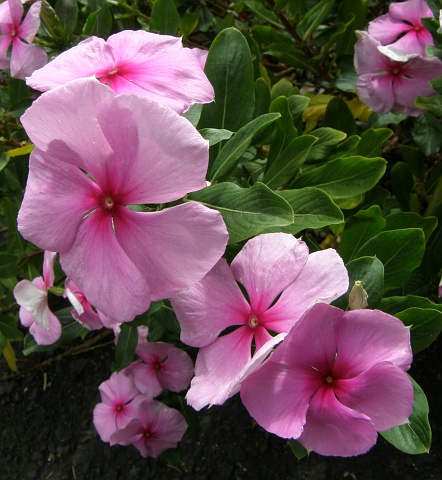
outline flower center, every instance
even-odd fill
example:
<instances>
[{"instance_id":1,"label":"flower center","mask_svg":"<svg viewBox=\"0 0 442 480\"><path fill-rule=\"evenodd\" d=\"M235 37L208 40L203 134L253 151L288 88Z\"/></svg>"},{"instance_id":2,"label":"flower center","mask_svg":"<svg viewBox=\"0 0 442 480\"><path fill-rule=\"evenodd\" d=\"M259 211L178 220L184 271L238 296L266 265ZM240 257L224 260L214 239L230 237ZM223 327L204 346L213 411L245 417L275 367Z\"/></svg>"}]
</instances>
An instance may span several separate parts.
<instances>
[{"instance_id":1,"label":"flower center","mask_svg":"<svg viewBox=\"0 0 442 480\"><path fill-rule=\"evenodd\" d=\"M253 329L254 329L259 325L259 321L257 316L255 314L251 314L248 319L248 326Z\"/></svg>"},{"instance_id":2,"label":"flower center","mask_svg":"<svg viewBox=\"0 0 442 480\"><path fill-rule=\"evenodd\" d=\"M149 431L147 429L144 433L144 437L147 439L151 437L152 435L153 434Z\"/></svg>"},{"instance_id":3,"label":"flower center","mask_svg":"<svg viewBox=\"0 0 442 480\"><path fill-rule=\"evenodd\" d=\"M114 202L112 198L110 197L105 197L103 200L103 205L106 209L111 210L114 206Z\"/></svg>"},{"instance_id":4,"label":"flower center","mask_svg":"<svg viewBox=\"0 0 442 480\"><path fill-rule=\"evenodd\" d=\"M326 376L325 379L326 383L331 384L333 383L333 377L330 375Z\"/></svg>"},{"instance_id":5,"label":"flower center","mask_svg":"<svg viewBox=\"0 0 442 480\"><path fill-rule=\"evenodd\" d=\"M393 75L396 75L400 73L400 72L399 68L394 68L392 71Z\"/></svg>"},{"instance_id":6,"label":"flower center","mask_svg":"<svg viewBox=\"0 0 442 480\"><path fill-rule=\"evenodd\" d=\"M107 72L107 76L111 77L112 76L116 75L118 73L119 69L118 67L117 67L110 70Z\"/></svg>"},{"instance_id":7,"label":"flower center","mask_svg":"<svg viewBox=\"0 0 442 480\"><path fill-rule=\"evenodd\" d=\"M121 412L123 410L123 406L120 404L119 403L116 407L116 411L119 412Z\"/></svg>"}]
</instances>

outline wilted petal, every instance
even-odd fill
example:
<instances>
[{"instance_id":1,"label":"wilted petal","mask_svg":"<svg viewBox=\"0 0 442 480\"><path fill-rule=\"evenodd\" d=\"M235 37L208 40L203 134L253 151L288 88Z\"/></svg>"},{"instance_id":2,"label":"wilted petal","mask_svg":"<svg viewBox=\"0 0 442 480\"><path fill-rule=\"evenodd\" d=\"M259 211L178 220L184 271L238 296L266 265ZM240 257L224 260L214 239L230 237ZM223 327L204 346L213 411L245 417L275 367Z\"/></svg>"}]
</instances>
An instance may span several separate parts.
<instances>
[{"instance_id":1,"label":"wilted petal","mask_svg":"<svg viewBox=\"0 0 442 480\"><path fill-rule=\"evenodd\" d=\"M374 366L357 377L346 379L339 379L334 382L334 389L339 402L352 409L362 413L371 418L377 431L383 431L398 425L406 423L412 411L414 394L411 382L406 373L394 365L386 362Z\"/></svg>"},{"instance_id":2,"label":"wilted petal","mask_svg":"<svg viewBox=\"0 0 442 480\"><path fill-rule=\"evenodd\" d=\"M370 418L363 414L350 409L341 404L336 398L332 389L327 386L323 386L311 397L303 433L298 439L304 447L321 455L349 457L365 453L376 443L377 437L376 429Z\"/></svg>"}]
</instances>

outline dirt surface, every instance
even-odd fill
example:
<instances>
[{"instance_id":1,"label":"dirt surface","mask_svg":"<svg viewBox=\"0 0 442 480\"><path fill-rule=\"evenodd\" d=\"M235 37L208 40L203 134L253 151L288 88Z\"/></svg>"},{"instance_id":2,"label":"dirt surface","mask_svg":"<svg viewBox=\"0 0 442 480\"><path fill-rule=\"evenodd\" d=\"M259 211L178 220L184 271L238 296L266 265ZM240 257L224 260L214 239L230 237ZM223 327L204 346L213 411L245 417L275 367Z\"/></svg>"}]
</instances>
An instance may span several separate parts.
<instances>
[{"instance_id":1,"label":"dirt surface","mask_svg":"<svg viewBox=\"0 0 442 480\"><path fill-rule=\"evenodd\" d=\"M204 412L201 419L201 432L197 440L192 440L187 433L181 445L181 461L174 465L141 457L135 447L111 447L100 440L92 424L92 410L99 400L98 385L109 377L113 354L112 347L97 349L57 361L24 376L0 380L1 435L0 440L1 470L0 475L1 480L124 480L139 479L230 480L256 479L369 480L442 480L442 374L441 370L442 344L440 340L417 356L410 372L426 392L430 406L430 421L433 431L433 444L430 454L411 456L400 452L380 438L377 445L366 455L349 459L321 457L314 454L298 462L285 441L273 435L269 435L252 421L237 396L221 407L214 407ZM51 354L34 354L27 358L28 363L19 365L23 370L49 358ZM0 366L0 378L10 374L3 362Z\"/></svg>"}]
</instances>

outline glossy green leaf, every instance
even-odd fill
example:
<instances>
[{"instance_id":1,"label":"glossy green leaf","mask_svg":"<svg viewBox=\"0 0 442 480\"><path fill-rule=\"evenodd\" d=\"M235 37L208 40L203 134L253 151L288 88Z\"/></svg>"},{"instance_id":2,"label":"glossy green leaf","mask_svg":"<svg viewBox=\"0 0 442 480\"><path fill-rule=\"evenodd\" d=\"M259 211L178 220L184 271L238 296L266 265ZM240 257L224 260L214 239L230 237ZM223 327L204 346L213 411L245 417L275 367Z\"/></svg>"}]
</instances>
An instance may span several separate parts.
<instances>
[{"instance_id":1,"label":"glossy green leaf","mask_svg":"<svg viewBox=\"0 0 442 480\"><path fill-rule=\"evenodd\" d=\"M211 182L220 181L226 178L235 168L241 156L249 146L253 140L254 136L280 118L280 113L268 113L257 118L240 128L236 134L225 143L212 165L210 169L210 176Z\"/></svg>"},{"instance_id":2,"label":"glossy green leaf","mask_svg":"<svg viewBox=\"0 0 442 480\"><path fill-rule=\"evenodd\" d=\"M405 229L381 232L367 241L355 254L355 258L359 258L365 256L376 256L380 259L384 266L385 271L384 282L384 290L387 291L394 288L402 287L415 269L420 265L425 249L425 241L422 229L411 228Z\"/></svg>"},{"instance_id":3,"label":"glossy green leaf","mask_svg":"<svg viewBox=\"0 0 442 480\"><path fill-rule=\"evenodd\" d=\"M334 160L340 158L348 158L356 155L356 150L358 145L360 141L360 137L357 135L352 135L344 140L341 144L338 145L337 151L330 156L329 160Z\"/></svg>"},{"instance_id":4,"label":"glossy green leaf","mask_svg":"<svg viewBox=\"0 0 442 480\"><path fill-rule=\"evenodd\" d=\"M129 323L123 323L121 326L121 330L118 337L118 341L115 352L116 365L116 369L119 371L127 366L134 360L135 354L135 350L137 346L138 340L138 331L137 327L132 325Z\"/></svg>"},{"instance_id":5,"label":"glossy green leaf","mask_svg":"<svg viewBox=\"0 0 442 480\"><path fill-rule=\"evenodd\" d=\"M424 309L436 309L442 313L442 304L435 304L427 298L418 296L410 295L405 296L397 296L387 297L381 300L380 309L392 315L396 315L397 313L414 307Z\"/></svg>"},{"instance_id":6,"label":"glossy green leaf","mask_svg":"<svg viewBox=\"0 0 442 480\"><path fill-rule=\"evenodd\" d=\"M354 45L356 41L356 37L354 33L355 30L360 30L364 29L366 22L367 8L368 10L367 0L341 0L339 4L338 13L338 19L341 21L346 23L352 20L351 27L346 30L345 34L338 39L336 43L336 52L338 57L342 55L353 55L354 51Z\"/></svg>"},{"instance_id":7,"label":"glossy green leaf","mask_svg":"<svg viewBox=\"0 0 442 480\"><path fill-rule=\"evenodd\" d=\"M412 131L412 135L414 140L419 146L425 155L430 156L436 153L441 149L442 143L442 126L440 120L432 114L427 112L421 115L415 119Z\"/></svg>"},{"instance_id":8,"label":"glossy green leaf","mask_svg":"<svg viewBox=\"0 0 442 480\"><path fill-rule=\"evenodd\" d=\"M332 199L346 198L354 196L367 191L374 187L384 173L386 168L386 163L384 159L378 158L369 159L355 156L356 157L340 158L329 162L318 167L312 168L303 174L299 176L293 185L294 188L300 188L308 186L314 186L323 190L330 195Z\"/></svg>"},{"instance_id":9,"label":"glossy green leaf","mask_svg":"<svg viewBox=\"0 0 442 480\"><path fill-rule=\"evenodd\" d=\"M346 263L352 259L357 251L371 238L384 230L386 223L385 219L382 216L382 212L378 206L373 206L365 210L360 210L352 217L347 221L343 232L341 238L339 249L340 254Z\"/></svg>"},{"instance_id":10,"label":"glossy green leaf","mask_svg":"<svg viewBox=\"0 0 442 480\"><path fill-rule=\"evenodd\" d=\"M310 102L310 98L302 95L297 94L295 95L293 94L288 97L289 110L291 114L294 125L298 132L302 132L303 128L303 123L302 118L303 112Z\"/></svg>"},{"instance_id":11,"label":"glossy green leaf","mask_svg":"<svg viewBox=\"0 0 442 480\"><path fill-rule=\"evenodd\" d=\"M367 299L368 303L367 308L377 308L382 298L384 291L384 267L381 261L377 258L373 256L371 257L363 257L353 260L346 264L349 276L349 288L346 294L334 302L334 305L346 310L348 306L348 297L356 281L360 281L364 290L365 290L368 295Z\"/></svg>"},{"instance_id":12,"label":"glossy green leaf","mask_svg":"<svg viewBox=\"0 0 442 480\"><path fill-rule=\"evenodd\" d=\"M406 163L402 162L396 162L392 168L391 173L391 183L392 189L399 203L404 210L409 210L410 206L410 196L412 189L414 185L414 180L410 169Z\"/></svg>"},{"instance_id":13,"label":"glossy green leaf","mask_svg":"<svg viewBox=\"0 0 442 480\"><path fill-rule=\"evenodd\" d=\"M415 101L415 105L421 108L426 109L433 114L439 117L442 117L442 95L436 95L429 97L418 97Z\"/></svg>"},{"instance_id":14,"label":"glossy green leaf","mask_svg":"<svg viewBox=\"0 0 442 480\"><path fill-rule=\"evenodd\" d=\"M350 136L356 133L356 123L352 113L351 112L345 101L337 97L335 97L328 103L324 119L322 125L324 127L329 127L344 132L349 136Z\"/></svg>"},{"instance_id":15,"label":"glossy green leaf","mask_svg":"<svg viewBox=\"0 0 442 480\"><path fill-rule=\"evenodd\" d=\"M152 30L161 34L175 35L177 32L180 25L180 18L174 0L154 0L151 14Z\"/></svg>"},{"instance_id":16,"label":"glossy green leaf","mask_svg":"<svg viewBox=\"0 0 442 480\"><path fill-rule=\"evenodd\" d=\"M362 156L370 158L380 156L382 148L384 144L392 134L392 130L386 128L382 128L374 129L370 128L363 132L361 136L361 139L356 149L356 154Z\"/></svg>"},{"instance_id":17,"label":"glossy green leaf","mask_svg":"<svg viewBox=\"0 0 442 480\"><path fill-rule=\"evenodd\" d=\"M346 133L327 127L321 127L310 132L310 134L318 138L318 140L312 147L309 153L308 162L313 161L328 161L330 154L336 152L337 144L343 141L347 137Z\"/></svg>"},{"instance_id":18,"label":"glossy green leaf","mask_svg":"<svg viewBox=\"0 0 442 480\"><path fill-rule=\"evenodd\" d=\"M300 460L306 457L309 453L307 449L299 442L296 440L292 439L288 441L290 448L292 452L298 460Z\"/></svg>"},{"instance_id":19,"label":"glossy green leaf","mask_svg":"<svg viewBox=\"0 0 442 480\"><path fill-rule=\"evenodd\" d=\"M9 316L5 315L0 315L0 332L8 339L19 339L23 338L22 332L18 328L18 322L17 318L13 318Z\"/></svg>"},{"instance_id":20,"label":"glossy green leaf","mask_svg":"<svg viewBox=\"0 0 442 480\"><path fill-rule=\"evenodd\" d=\"M411 327L411 343L414 355L415 354L425 349L435 341L442 330L442 312L435 309L412 307L403 311L396 313L396 317L400 319L405 325Z\"/></svg>"},{"instance_id":21,"label":"glossy green leaf","mask_svg":"<svg viewBox=\"0 0 442 480\"><path fill-rule=\"evenodd\" d=\"M414 398L413 411L409 419L409 423L394 427L386 431L379 432L385 439L399 450L409 454L416 454L427 453L430 449L432 437L430 425L428 419L429 408L427 399L421 387L410 377L413 385L414 393Z\"/></svg>"},{"instance_id":22,"label":"glossy green leaf","mask_svg":"<svg viewBox=\"0 0 442 480\"><path fill-rule=\"evenodd\" d=\"M268 86L265 80L261 77L256 80L255 85L255 92L256 100L255 105L254 118L258 117L268 112L269 112L270 102L271 102L270 95L270 91Z\"/></svg>"},{"instance_id":23,"label":"glossy green leaf","mask_svg":"<svg viewBox=\"0 0 442 480\"><path fill-rule=\"evenodd\" d=\"M258 0L244 0L243 2L257 17L278 28L282 28L282 27L276 14L267 8L264 3L262 3Z\"/></svg>"},{"instance_id":24,"label":"glossy green leaf","mask_svg":"<svg viewBox=\"0 0 442 480\"><path fill-rule=\"evenodd\" d=\"M385 219L386 223L385 230L393 230L407 228L420 228L424 231L425 239L427 242L430 236L437 226L438 222L437 218L429 216L423 218L421 215L411 212L396 212L386 216Z\"/></svg>"},{"instance_id":25,"label":"glossy green leaf","mask_svg":"<svg viewBox=\"0 0 442 480\"><path fill-rule=\"evenodd\" d=\"M77 24L78 12L78 5L77 0L58 0L55 6L55 12L60 20L60 23L64 31L67 39L75 30Z\"/></svg>"},{"instance_id":26,"label":"glossy green leaf","mask_svg":"<svg viewBox=\"0 0 442 480\"><path fill-rule=\"evenodd\" d=\"M227 28L216 37L211 46L205 66L205 73L215 89L215 102L204 105L200 119L199 128L214 128L225 129L235 132L250 121L253 115L255 104L255 99L253 65L251 54L247 41L239 31L233 28Z\"/></svg>"},{"instance_id":27,"label":"glossy green leaf","mask_svg":"<svg viewBox=\"0 0 442 480\"><path fill-rule=\"evenodd\" d=\"M284 43L273 43L268 46L263 52L263 54L270 55L274 57L286 65L290 67L315 71L314 66L311 61L304 53L299 50L293 45L288 45Z\"/></svg>"},{"instance_id":28,"label":"glossy green leaf","mask_svg":"<svg viewBox=\"0 0 442 480\"><path fill-rule=\"evenodd\" d=\"M303 16L301 22L297 25L297 30L299 34L302 38L304 40L315 31L317 27L323 23L327 18L334 5L335 1L333 0L322 0L316 4Z\"/></svg>"},{"instance_id":29,"label":"glossy green leaf","mask_svg":"<svg viewBox=\"0 0 442 480\"><path fill-rule=\"evenodd\" d=\"M273 162L270 167L265 173L263 180L270 188L275 189L293 179L307 158L312 145L317 141L316 137L309 135L303 135L292 140L277 158Z\"/></svg>"},{"instance_id":30,"label":"glossy green leaf","mask_svg":"<svg viewBox=\"0 0 442 480\"><path fill-rule=\"evenodd\" d=\"M188 199L197 201L210 208L218 210L222 215L229 233L229 243L235 243L260 234L268 228L292 224L294 220L294 213L289 203L262 183L257 182L252 188L242 188L232 183L223 183L214 185L188 195Z\"/></svg>"},{"instance_id":31,"label":"glossy green leaf","mask_svg":"<svg viewBox=\"0 0 442 480\"><path fill-rule=\"evenodd\" d=\"M221 129L216 129L206 128L199 131L203 138L209 141L209 146L213 146L222 141L227 140L231 138L233 134L233 132L227 130Z\"/></svg>"},{"instance_id":32,"label":"glossy green leaf","mask_svg":"<svg viewBox=\"0 0 442 480\"><path fill-rule=\"evenodd\" d=\"M294 219L293 223L289 225L265 230L268 232L282 232L296 234L306 229L314 229L342 223L345 220L341 211L327 194L321 190L311 187L306 188L294 190L283 190L275 192L288 202L292 208L294 213Z\"/></svg>"}]
</instances>

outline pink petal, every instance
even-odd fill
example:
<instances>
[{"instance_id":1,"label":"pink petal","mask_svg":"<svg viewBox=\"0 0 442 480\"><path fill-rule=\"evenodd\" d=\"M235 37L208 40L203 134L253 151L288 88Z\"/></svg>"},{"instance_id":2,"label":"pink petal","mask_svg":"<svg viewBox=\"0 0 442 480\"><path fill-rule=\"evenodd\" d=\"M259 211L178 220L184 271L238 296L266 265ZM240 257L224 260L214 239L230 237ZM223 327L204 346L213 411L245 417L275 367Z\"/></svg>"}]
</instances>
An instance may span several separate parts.
<instances>
[{"instance_id":1,"label":"pink petal","mask_svg":"<svg viewBox=\"0 0 442 480\"><path fill-rule=\"evenodd\" d=\"M110 49L104 49L105 41L97 37L93 36L81 42L75 47L63 52L41 69L34 72L31 76L26 79L27 84L32 88L44 92L50 90L58 86L63 85L73 80L94 76L97 69L109 69L113 68L115 60Z\"/></svg>"},{"instance_id":2,"label":"pink petal","mask_svg":"<svg viewBox=\"0 0 442 480\"><path fill-rule=\"evenodd\" d=\"M54 278L54 266L57 254L57 252L44 251L43 271L43 275L44 281L46 286L49 287L53 286Z\"/></svg>"},{"instance_id":3,"label":"pink petal","mask_svg":"<svg viewBox=\"0 0 442 480\"><path fill-rule=\"evenodd\" d=\"M412 412L414 395L411 382L406 373L394 365L385 362L376 365L355 378L336 380L333 385L337 399L344 405L351 409L362 413L371 418L377 431L382 431L406 423Z\"/></svg>"},{"instance_id":4,"label":"pink petal","mask_svg":"<svg viewBox=\"0 0 442 480\"><path fill-rule=\"evenodd\" d=\"M348 273L341 258L333 248L309 254L307 262L295 281L284 290L276 304L263 314L260 319L267 329L277 332L288 332L309 307L318 302L329 303L346 292L349 284Z\"/></svg>"},{"instance_id":5,"label":"pink petal","mask_svg":"<svg viewBox=\"0 0 442 480\"><path fill-rule=\"evenodd\" d=\"M5 69L9 68L9 61L7 58L7 54L9 47L10 44L12 40L10 36L8 35L0 35L0 69Z\"/></svg>"},{"instance_id":6,"label":"pink petal","mask_svg":"<svg viewBox=\"0 0 442 480\"><path fill-rule=\"evenodd\" d=\"M76 233L74 242L69 251L60 254L61 265L66 274L78 285L92 304L101 312L120 323L130 321L136 316L146 311L150 304L149 287L139 270L127 256L118 242L114 233L110 217L101 213L101 211L96 211L82 221Z\"/></svg>"},{"instance_id":7,"label":"pink petal","mask_svg":"<svg viewBox=\"0 0 442 480\"><path fill-rule=\"evenodd\" d=\"M377 40L383 45L391 44L396 38L404 32L410 31L413 27L412 26L394 18L390 14L386 14L378 17L370 22L368 26L368 32L371 36Z\"/></svg>"},{"instance_id":8,"label":"pink petal","mask_svg":"<svg viewBox=\"0 0 442 480\"><path fill-rule=\"evenodd\" d=\"M297 438L301 435L306 419L306 414L311 396L322 384L317 371L310 368L296 368L273 362L274 354L264 366L243 381L240 393L242 401L251 416L266 430L283 438ZM285 342L276 349L276 353L283 346Z\"/></svg>"},{"instance_id":9,"label":"pink petal","mask_svg":"<svg viewBox=\"0 0 442 480\"><path fill-rule=\"evenodd\" d=\"M192 406L195 410L199 410L206 406L215 404L220 405L224 403L232 394L232 380L236 380L239 376L242 370L251 359L251 346L253 335L253 331L247 327L240 327L237 330L219 338L215 342L199 351L195 367L195 376L191 382L191 386L186 396L188 404Z\"/></svg>"},{"instance_id":10,"label":"pink petal","mask_svg":"<svg viewBox=\"0 0 442 480\"><path fill-rule=\"evenodd\" d=\"M15 36L12 49L10 67L11 73L11 77L15 78L24 79L31 74L35 70L41 68L47 61L47 55L45 51L36 46L25 43Z\"/></svg>"},{"instance_id":11,"label":"pink petal","mask_svg":"<svg viewBox=\"0 0 442 480\"><path fill-rule=\"evenodd\" d=\"M423 56L426 56L426 45L434 45L431 34L428 31L424 32L416 32L416 30L412 29L405 35L395 42L390 45L390 47L409 53L417 53Z\"/></svg>"},{"instance_id":12,"label":"pink petal","mask_svg":"<svg viewBox=\"0 0 442 480\"><path fill-rule=\"evenodd\" d=\"M147 396L152 398L156 397L162 393L163 389L157 377L155 369L151 365L147 365L138 360L137 362L134 362L125 369L126 373L132 378L135 385L139 391Z\"/></svg>"},{"instance_id":13,"label":"pink petal","mask_svg":"<svg viewBox=\"0 0 442 480\"><path fill-rule=\"evenodd\" d=\"M77 168L59 161L35 148L31 155L30 162L30 169L24 199L18 215L18 228L23 237L46 250L64 252L70 249L83 218L96 208L97 187L88 177Z\"/></svg>"},{"instance_id":14,"label":"pink petal","mask_svg":"<svg viewBox=\"0 0 442 480\"><path fill-rule=\"evenodd\" d=\"M408 1L391 3L389 7L389 12L391 16L395 19L405 21L415 25L420 22L420 18L426 17L433 18L434 16L426 1L424 0L406 0Z\"/></svg>"},{"instance_id":15,"label":"pink petal","mask_svg":"<svg viewBox=\"0 0 442 480\"><path fill-rule=\"evenodd\" d=\"M48 309L47 314L48 328L41 326L35 322L35 318L27 311L23 308L20 308L19 315L22 325L29 327L30 334L34 337L35 342L39 345L50 345L56 342L61 336L62 332L62 328L60 323L56 316Z\"/></svg>"},{"instance_id":16,"label":"pink petal","mask_svg":"<svg viewBox=\"0 0 442 480\"><path fill-rule=\"evenodd\" d=\"M357 92L360 100L373 110L380 113L388 113L393 110L395 100L393 90L393 76L389 72L384 74L364 74L359 77L357 83Z\"/></svg>"},{"instance_id":17,"label":"pink petal","mask_svg":"<svg viewBox=\"0 0 442 480\"><path fill-rule=\"evenodd\" d=\"M221 257L224 251L228 236L222 217L218 212L192 202L156 212L143 213L126 210L124 214L115 218L115 228L118 241L122 248L143 275L150 288L153 301L171 297L182 290L202 279ZM97 302L91 302L102 311Z\"/></svg>"},{"instance_id":18,"label":"pink petal","mask_svg":"<svg viewBox=\"0 0 442 480\"><path fill-rule=\"evenodd\" d=\"M110 97L99 106L98 120L107 141L113 150L114 154L105 165L112 191L119 191L127 204L141 204L162 203L176 200L190 192L206 187L205 179L208 163L208 143L188 121L169 109L147 99L125 95ZM167 182L164 175L167 170Z\"/></svg>"},{"instance_id":19,"label":"pink petal","mask_svg":"<svg viewBox=\"0 0 442 480\"><path fill-rule=\"evenodd\" d=\"M378 49L380 42L370 36L367 32L357 31L357 36L358 40L355 45L355 52L354 63L357 74L360 76L364 74L371 74L379 72L388 71L390 67L390 61L388 57L380 52Z\"/></svg>"},{"instance_id":20,"label":"pink petal","mask_svg":"<svg viewBox=\"0 0 442 480\"><path fill-rule=\"evenodd\" d=\"M232 262L231 267L235 279L245 287L249 296L253 312L258 315L265 311L283 290L298 277L308 258L308 248L305 243L288 234L280 233L269 233L254 238L248 241Z\"/></svg>"},{"instance_id":21,"label":"pink petal","mask_svg":"<svg viewBox=\"0 0 442 480\"><path fill-rule=\"evenodd\" d=\"M2 30L3 24L11 24L12 20L8 1L3 1L0 5L0 30Z\"/></svg>"},{"instance_id":22,"label":"pink petal","mask_svg":"<svg viewBox=\"0 0 442 480\"><path fill-rule=\"evenodd\" d=\"M40 25L40 19L41 1L37 1L31 5L25 18L17 30L17 35L23 40L29 43L33 41L36 34ZM46 61L47 63L47 56ZM40 65L43 66L44 64Z\"/></svg>"},{"instance_id":23,"label":"pink petal","mask_svg":"<svg viewBox=\"0 0 442 480\"><path fill-rule=\"evenodd\" d=\"M335 331L334 336L336 340L338 353L334 369L335 374L341 378L352 378L371 368L381 362L390 362L405 371L409 369L412 359L412 355L410 343L410 330L398 319L382 311L365 309L345 312L341 320L335 323Z\"/></svg>"},{"instance_id":24,"label":"pink petal","mask_svg":"<svg viewBox=\"0 0 442 480\"><path fill-rule=\"evenodd\" d=\"M203 347L213 343L223 330L230 326L244 324L250 314L250 307L243 295L225 259L221 259L203 279L191 287L179 293L170 300L181 326L181 341L195 347Z\"/></svg>"},{"instance_id":25,"label":"pink petal","mask_svg":"<svg viewBox=\"0 0 442 480\"><path fill-rule=\"evenodd\" d=\"M135 386L131 378L126 375L123 371L113 373L109 379L99 385L99 389L102 400L102 402L108 405L125 404L134 399L140 392Z\"/></svg>"},{"instance_id":26,"label":"pink petal","mask_svg":"<svg viewBox=\"0 0 442 480\"><path fill-rule=\"evenodd\" d=\"M24 10L22 5L22 1L20 0L8 0L9 9L10 11L11 21L15 30L19 27Z\"/></svg>"},{"instance_id":27,"label":"pink petal","mask_svg":"<svg viewBox=\"0 0 442 480\"><path fill-rule=\"evenodd\" d=\"M103 134L97 118L97 111L106 98L115 96L111 89L90 78L75 81L39 97L20 119L31 140L37 147L53 156L58 162L69 163L82 169L89 174L99 183L103 180L103 166L113 152Z\"/></svg>"},{"instance_id":28,"label":"pink petal","mask_svg":"<svg viewBox=\"0 0 442 480\"><path fill-rule=\"evenodd\" d=\"M13 292L17 303L29 313L35 322L45 329L49 329L49 310L47 302L48 292L41 276L31 282L27 280L20 281L15 287Z\"/></svg>"},{"instance_id":29,"label":"pink petal","mask_svg":"<svg viewBox=\"0 0 442 480\"><path fill-rule=\"evenodd\" d=\"M337 400L332 389L327 386L323 386L311 398L303 433L298 439L304 447L321 455L348 457L365 453L376 443L377 437L376 429L370 418L343 405Z\"/></svg>"}]
</instances>

